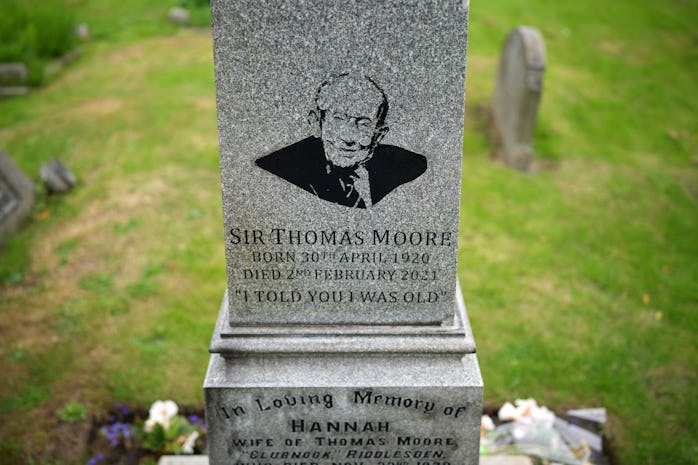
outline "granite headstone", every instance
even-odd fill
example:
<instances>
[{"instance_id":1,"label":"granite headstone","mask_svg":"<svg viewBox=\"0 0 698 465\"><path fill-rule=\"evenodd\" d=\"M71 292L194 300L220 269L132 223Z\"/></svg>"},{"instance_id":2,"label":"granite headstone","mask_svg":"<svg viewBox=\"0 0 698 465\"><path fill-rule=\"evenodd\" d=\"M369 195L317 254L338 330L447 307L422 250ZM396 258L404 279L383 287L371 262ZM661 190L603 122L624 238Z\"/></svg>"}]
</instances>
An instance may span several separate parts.
<instances>
[{"instance_id":1,"label":"granite headstone","mask_svg":"<svg viewBox=\"0 0 698 465\"><path fill-rule=\"evenodd\" d=\"M473 339L456 277L468 2L291 0L256 3L240 1L212 1L213 30L228 284L211 345L212 356L204 385L211 464L360 464L399 463L403 465L477 464L482 387Z\"/></svg>"},{"instance_id":2,"label":"granite headstone","mask_svg":"<svg viewBox=\"0 0 698 465\"><path fill-rule=\"evenodd\" d=\"M11 234L15 232L19 224L30 212L35 200L35 193L34 184L4 151L0 150L0 242L6 239Z\"/></svg>"},{"instance_id":3,"label":"granite headstone","mask_svg":"<svg viewBox=\"0 0 698 465\"><path fill-rule=\"evenodd\" d=\"M542 90L546 59L543 37L538 29L526 26L521 26L514 29L509 35L502 50L498 75L493 101L494 142L496 147L496 156L501 159L508 165L520 171L526 171L530 169L534 154L532 142Z\"/></svg>"},{"instance_id":4,"label":"granite headstone","mask_svg":"<svg viewBox=\"0 0 698 465\"><path fill-rule=\"evenodd\" d=\"M286 323L319 324L358 323L375 325L448 323L453 317L460 187L466 26L463 2L388 2L278 1L253 6L244 2L213 2L214 35L228 281L231 322L250 325Z\"/></svg>"}]
</instances>

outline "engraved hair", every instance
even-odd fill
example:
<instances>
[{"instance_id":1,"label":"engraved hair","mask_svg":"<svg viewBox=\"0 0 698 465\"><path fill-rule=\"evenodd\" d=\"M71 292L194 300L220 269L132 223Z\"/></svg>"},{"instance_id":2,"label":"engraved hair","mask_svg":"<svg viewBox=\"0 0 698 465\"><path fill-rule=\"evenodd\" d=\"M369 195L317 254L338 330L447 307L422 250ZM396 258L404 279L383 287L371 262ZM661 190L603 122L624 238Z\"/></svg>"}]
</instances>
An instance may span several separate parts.
<instances>
[{"instance_id":1,"label":"engraved hair","mask_svg":"<svg viewBox=\"0 0 698 465\"><path fill-rule=\"evenodd\" d=\"M316 106L320 113L321 118L324 118L326 112L330 107L330 102L338 97L329 93L334 85L339 81L346 80L352 80L354 84L360 85L368 83L376 90L380 93L381 98L381 102L378 107L376 114L376 127L379 128L383 126L387 116L389 106L387 96L381 87L369 76L346 73L342 73L337 75L333 75L319 86L317 91L315 100Z\"/></svg>"}]
</instances>

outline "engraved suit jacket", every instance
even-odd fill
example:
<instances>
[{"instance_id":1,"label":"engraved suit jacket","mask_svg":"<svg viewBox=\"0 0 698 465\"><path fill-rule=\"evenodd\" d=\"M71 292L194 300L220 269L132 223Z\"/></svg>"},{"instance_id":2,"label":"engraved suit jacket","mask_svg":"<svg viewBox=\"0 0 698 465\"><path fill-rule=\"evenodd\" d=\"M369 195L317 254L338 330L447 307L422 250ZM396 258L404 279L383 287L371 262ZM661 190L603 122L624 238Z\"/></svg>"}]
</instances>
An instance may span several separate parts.
<instances>
[{"instance_id":1,"label":"engraved suit jacket","mask_svg":"<svg viewBox=\"0 0 698 465\"><path fill-rule=\"evenodd\" d=\"M366 208L363 202L358 205L349 202L339 178L346 177L348 170L332 166L325 156L322 140L316 137L309 137L258 159L255 162L259 167L327 201L350 207ZM426 171L427 161L424 156L396 146L379 144L375 149L373 155L364 165L369 174L371 202L375 205L398 186L412 181L420 176Z\"/></svg>"}]
</instances>

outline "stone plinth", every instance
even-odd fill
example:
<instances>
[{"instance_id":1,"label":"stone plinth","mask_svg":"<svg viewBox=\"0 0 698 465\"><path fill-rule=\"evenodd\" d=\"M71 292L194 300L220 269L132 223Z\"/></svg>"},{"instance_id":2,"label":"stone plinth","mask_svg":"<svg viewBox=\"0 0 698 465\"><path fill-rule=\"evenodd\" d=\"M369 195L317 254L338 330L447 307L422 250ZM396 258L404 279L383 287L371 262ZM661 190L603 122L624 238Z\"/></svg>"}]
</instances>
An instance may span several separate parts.
<instances>
[{"instance_id":1,"label":"stone plinth","mask_svg":"<svg viewBox=\"0 0 698 465\"><path fill-rule=\"evenodd\" d=\"M479 432L483 387L463 300L458 299L456 325L451 328L411 331L398 328L371 334L356 328L326 328L321 332L305 329L302 333L278 331L220 336L219 330L225 330L228 310L224 299L212 347L216 352L211 358L205 382L206 413L211 464L261 463L273 465L292 463L320 464L359 463L370 465L387 463L414 464L478 464Z\"/></svg>"}]
</instances>

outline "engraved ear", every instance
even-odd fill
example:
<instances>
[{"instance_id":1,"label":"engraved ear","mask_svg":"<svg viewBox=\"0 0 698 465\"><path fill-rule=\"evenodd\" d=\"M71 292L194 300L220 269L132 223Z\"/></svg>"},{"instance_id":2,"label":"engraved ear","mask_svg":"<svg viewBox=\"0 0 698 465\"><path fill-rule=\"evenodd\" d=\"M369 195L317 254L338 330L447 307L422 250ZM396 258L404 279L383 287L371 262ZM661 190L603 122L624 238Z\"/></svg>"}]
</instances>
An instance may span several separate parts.
<instances>
[{"instance_id":1,"label":"engraved ear","mask_svg":"<svg viewBox=\"0 0 698 465\"><path fill-rule=\"evenodd\" d=\"M318 110L311 110L308 114L307 120L311 130L311 134L319 139L321 136L321 121L320 116Z\"/></svg>"}]
</instances>

